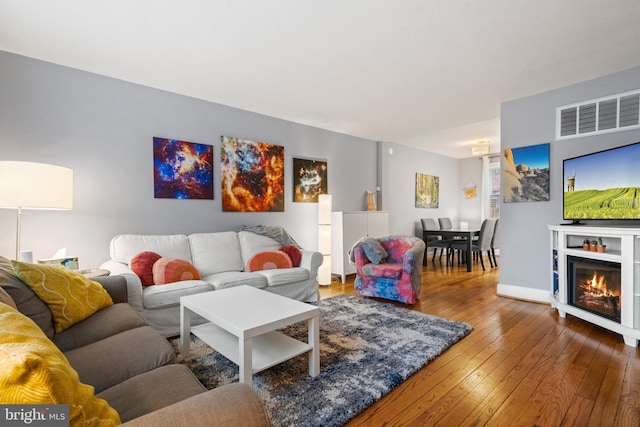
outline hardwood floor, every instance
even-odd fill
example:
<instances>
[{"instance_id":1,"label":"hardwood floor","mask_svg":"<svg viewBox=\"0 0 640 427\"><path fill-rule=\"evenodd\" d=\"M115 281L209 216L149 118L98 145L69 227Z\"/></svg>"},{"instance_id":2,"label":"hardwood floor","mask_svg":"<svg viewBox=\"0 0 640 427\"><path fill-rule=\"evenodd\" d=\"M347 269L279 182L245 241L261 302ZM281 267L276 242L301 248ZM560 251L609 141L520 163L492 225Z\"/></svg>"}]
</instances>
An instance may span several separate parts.
<instances>
[{"instance_id":1,"label":"hardwood floor","mask_svg":"<svg viewBox=\"0 0 640 427\"><path fill-rule=\"evenodd\" d=\"M435 260L423 268L423 283L419 302L410 308L426 313L467 322L474 326L474 331L370 407L348 422L346 426L434 426L640 426L640 350L625 345L621 336L571 316L562 319L550 305L529 302L497 296L498 268L482 270L479 264L468 274L465 267L447 267ZM353 276L349 276L346 284L335 283L321 289L321 299L342 293L354 294Z\"/></svg>"}]
</instances>

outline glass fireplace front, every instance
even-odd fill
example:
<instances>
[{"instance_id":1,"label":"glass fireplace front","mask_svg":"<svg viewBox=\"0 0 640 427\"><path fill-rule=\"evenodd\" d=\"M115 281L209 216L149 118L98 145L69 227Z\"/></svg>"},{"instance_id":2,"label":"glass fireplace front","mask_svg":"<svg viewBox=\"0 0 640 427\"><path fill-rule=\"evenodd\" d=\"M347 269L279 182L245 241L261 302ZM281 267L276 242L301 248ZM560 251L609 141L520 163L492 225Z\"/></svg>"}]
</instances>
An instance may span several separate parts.
<instances>
[{"instance_id":1,"label":"glass fireplace front","mask_svg":"<svg viewBox=\"0 0 640 427\"><path fill-rule=\"evenodd\" d=\"M567 276L569 304L582 309L620 323L621 271L621 263L571 256L567 256Z\"/></svg>"}]
</instances>

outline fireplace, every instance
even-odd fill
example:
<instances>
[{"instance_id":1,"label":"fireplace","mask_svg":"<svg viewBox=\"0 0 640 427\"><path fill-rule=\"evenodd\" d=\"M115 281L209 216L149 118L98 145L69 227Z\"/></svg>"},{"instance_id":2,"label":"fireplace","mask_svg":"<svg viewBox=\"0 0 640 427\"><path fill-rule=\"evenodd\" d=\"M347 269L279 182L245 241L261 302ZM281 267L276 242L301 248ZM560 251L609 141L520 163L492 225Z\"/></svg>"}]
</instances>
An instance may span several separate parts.
<instances>
[{"instance_id":1,"label":"fireplace","mask_svg":"<svg viewBox=\"0 0 640 427\"><path fill-rule=\"evenodd\" d=\"M621 319L621 263L595 259L590 259L568 255L567 260L568 303L574 306L619 323Z\"/></svg>"}]
</instances>

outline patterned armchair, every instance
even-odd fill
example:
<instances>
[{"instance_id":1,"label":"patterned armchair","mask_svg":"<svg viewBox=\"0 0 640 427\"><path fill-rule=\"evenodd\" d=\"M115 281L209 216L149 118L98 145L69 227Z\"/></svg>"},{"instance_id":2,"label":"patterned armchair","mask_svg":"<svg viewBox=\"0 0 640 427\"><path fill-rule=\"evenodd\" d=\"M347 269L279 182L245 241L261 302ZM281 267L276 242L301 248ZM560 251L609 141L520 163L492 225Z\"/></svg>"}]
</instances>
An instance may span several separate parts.
<instances>
[{"instance_id":1,"label":"patterned armchair","mask_svg":"<svg viewBox=\"0 0 640 427\"><path fill-rule=\"evenodd\" d=\"M352 250L352 258L356 266L356 278L354 284L356 293L367 296L384 298L410 304L415 303L421 289L421 280L423 259L425 250L425 244L423 240L417 237L409 236L388 236L377 239L371 238L360 239L354 246Z\"/></svg>"}]
</instances>

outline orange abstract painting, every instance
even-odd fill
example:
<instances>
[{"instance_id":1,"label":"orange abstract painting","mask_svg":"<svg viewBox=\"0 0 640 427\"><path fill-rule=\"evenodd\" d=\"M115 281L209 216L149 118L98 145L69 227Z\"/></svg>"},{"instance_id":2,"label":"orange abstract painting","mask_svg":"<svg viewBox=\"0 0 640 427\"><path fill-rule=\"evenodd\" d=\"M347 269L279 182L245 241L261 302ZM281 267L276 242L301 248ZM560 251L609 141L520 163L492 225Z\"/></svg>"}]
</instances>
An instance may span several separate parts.
<instances>
[{"instance_id":1,"label":"orange abstract painting","mask_svg":"<svg viewBox=\"0 0 640 427\"><path fill-rule=\"evenodd\" d=\"M284 147L263 142L256 142L230 137L222 136L221 159L222 211L227 212L284 212Z\"/></svg>"}]
</instances>

